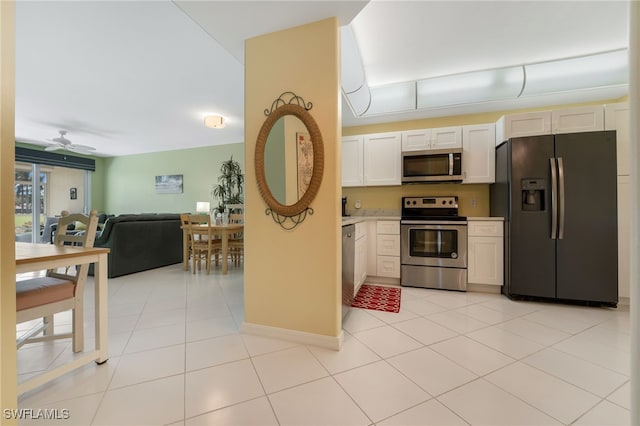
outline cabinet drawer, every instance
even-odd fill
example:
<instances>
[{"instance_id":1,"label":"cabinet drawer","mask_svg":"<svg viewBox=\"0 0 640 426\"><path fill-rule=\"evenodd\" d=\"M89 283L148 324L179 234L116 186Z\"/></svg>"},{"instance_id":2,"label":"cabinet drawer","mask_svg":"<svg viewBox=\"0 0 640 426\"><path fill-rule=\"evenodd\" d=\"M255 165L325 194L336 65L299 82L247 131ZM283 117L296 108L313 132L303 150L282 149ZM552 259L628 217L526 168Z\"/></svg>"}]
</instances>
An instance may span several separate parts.
<instances>
[{"instance_id":1,"label":"cabinet drawer","mask_svg":"<svg viewBox=\"0 0 640 426\"><path fill-rule=\"evenodd\" d=\"M503 236L503 221L468 221L468 236Z\"/></svg>"},{"instance_id":2,"label":"cabinet drawer","mask_svg":"<svg viewBox=\"0 0 640 426\"><path fill-rule=\"evenodd\" d=\"M400 278L400 258L393 256L377 256L377 276L384 277L396 278Z\"/></svg>"},{"instance_id":3,"label":"cabinet drawer","mask_svg":"<svg viewBox=\"0 0 640 426\"><path fill-rule=\"evenodd\" d=\"M377 223L377 234L395 234L399 235L400 231L400 221L392 221L378 220Z\"/></svg>"},{"instance_id":4,"label":"cabinet drawer","mask_svg":"<svg viewBox=\"0 0 640 426\"><path fill-rule=\"evenodd\" d=\"M377 235L377 255L392 256L400 256L400 235Z\"/></svg>"},{"instance_id":5,"label":"cabinet drawer","mask_svg":"<svg viewBox=\"0 0 640 426\"><path fill-rule=\"evenodd\" d=\"M356 223L355 230L355 236L356 240L366 235L367 231L367 229L366 222L358 222L360 223Z\"/></svg>"}]
</instances>

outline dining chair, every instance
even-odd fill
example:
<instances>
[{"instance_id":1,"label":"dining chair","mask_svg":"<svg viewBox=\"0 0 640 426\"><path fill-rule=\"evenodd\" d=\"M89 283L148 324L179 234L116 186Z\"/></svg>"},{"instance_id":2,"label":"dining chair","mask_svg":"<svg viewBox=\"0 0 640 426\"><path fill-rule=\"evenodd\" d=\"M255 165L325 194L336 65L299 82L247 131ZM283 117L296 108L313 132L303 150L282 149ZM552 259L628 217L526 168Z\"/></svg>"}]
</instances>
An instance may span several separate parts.
<instances>
[{"instance_id":1,"label":"dining chair","mask_svg":"<svg viewBox=\"0 0 640 426\"><path fill-rule=\"evenodd\" d=\"M41 318L43 322L38 324L17 339L17 348L27 343L65 338L72 338L74 352L81 352L84 347L84 338L83 329L84 325L83 314L84 288L90 264L84 264L63 268L47 270L45 276L16 281L16 322L21 323ZM54 244L58 246L69 245L87 247L93 247L98 222L97 211L93 209L89 215L77 214L70 214L64 210L59 220ZM72 310L72 332L54 334L54 314ZM67 232L68 225L82 223L86 229L75 232Z\"/></svg>"},{"instance_id":2,"label":"dining chair","mask_svg":"<svg viewBox=\"0 0 640 426\"><path fill-rule=\"evenodd\" d=\"M195 274L196 268L201 271L201 263L204 259L206 263L206 274L210 273L212 257L217 262L218 257L222 247L222 243L220 238L216 236L211 226L211 217L208 215L180 215L184 225L188 231L188 242L190 246L190 257L192 261L192 269Z\"/></svg>"},{"instance_id":3,"label":"dining chair","mask_svg":"<svg viewBox=\"0 0 640 426\"><path fill-rule=\"evenodd\" d=\"M244 255L244 237L243 239L244 231L236 233L229 236L228 246L231 259L235 264L239 264ZM229 219L229 224L244 224L244 204L228 204L227 206L230 212Z\"/></svg>"}]
</instances>

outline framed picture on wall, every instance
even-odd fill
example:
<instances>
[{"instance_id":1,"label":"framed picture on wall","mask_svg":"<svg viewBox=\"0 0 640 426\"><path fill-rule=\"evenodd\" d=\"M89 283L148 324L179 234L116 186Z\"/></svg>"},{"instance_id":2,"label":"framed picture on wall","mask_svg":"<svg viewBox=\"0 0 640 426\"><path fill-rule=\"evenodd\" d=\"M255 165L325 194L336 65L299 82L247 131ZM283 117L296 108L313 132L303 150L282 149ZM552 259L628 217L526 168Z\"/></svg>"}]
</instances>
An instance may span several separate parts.
<instances>
[{"instance_id":1,"label":"framed picture on wall","mask_svg":"<svg viewBox=\"0 0 640 426\"><path fill-rule=\"evenodd\" d=\"M298 198L299 199L304 195L308 188L313 172L313 146L311 142L310 135L307 133L296 132L297 165Z\"/></svg>"},{"instance_id":2,"label":"framed picture on wall","mask_svg":"<svg viewBox=\"0 0 640 426\"><path fill-rule=\"evenodd\" d=\"M174 194L183 193L183 175L160 175L155 177L155 190L157 194Z\"/></svg>"},{"instance_id":3,"label":"framed picture on wall","mask_svg":"<svg viewBox=\"0 0 640 426\"><path fill-rule=\"evenodd\" d=\"M73 187L71 188L70 189L70 199L72 200L76 200L77 198L77 188Z\"/></svg>"}]
</instances>

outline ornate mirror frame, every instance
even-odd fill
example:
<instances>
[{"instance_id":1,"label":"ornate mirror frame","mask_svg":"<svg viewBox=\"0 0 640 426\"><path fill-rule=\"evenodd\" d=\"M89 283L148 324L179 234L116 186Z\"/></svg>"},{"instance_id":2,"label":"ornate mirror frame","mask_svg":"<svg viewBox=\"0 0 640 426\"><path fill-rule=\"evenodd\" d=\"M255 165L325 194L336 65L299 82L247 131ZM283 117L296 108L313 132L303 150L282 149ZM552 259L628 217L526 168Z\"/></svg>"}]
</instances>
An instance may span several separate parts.
<instances>
[{"instance_id":1,"label":"ornate mirror frame","mask_svg":"<svg viewBox=\"0 0 640 426\"><path fill-rule=\"evenodd\" d=\"M261 195L268 207L264 213L271 215L276 222L286 229L292 229L304 220L308 214L313 214L313 209L308 207L317 194L323 177L324 159L324 152L322 136L319 128L312 115L308 112L312 107L312 103L305 103L303 99L292 92L285 92L272 103L271 109L265 109L264 113L267 117L262 125L258 135L255 150L255 170L258 188ZM313 150L313 171L309 185L305 193L295 204L289 205L281 204L273 195L266 181L264 157L266 144L271 130L278 119L288 115L294 116L302 121L309 133Z\"/></svg>"}]
</instances>

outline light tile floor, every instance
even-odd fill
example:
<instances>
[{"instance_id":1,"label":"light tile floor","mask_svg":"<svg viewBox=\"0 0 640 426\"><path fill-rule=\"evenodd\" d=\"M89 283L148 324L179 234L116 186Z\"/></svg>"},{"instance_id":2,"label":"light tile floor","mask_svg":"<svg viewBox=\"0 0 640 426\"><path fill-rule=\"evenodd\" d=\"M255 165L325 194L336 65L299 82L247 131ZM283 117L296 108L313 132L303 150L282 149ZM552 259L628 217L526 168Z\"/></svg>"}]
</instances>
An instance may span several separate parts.
<instances>
[{"instance_id":1,"label":"light tile floor","mask_svg":"<svg viewBox=\"0 0 640 426\"><path fill-rule=\"evenodd\" d=\"M19 408L67 410L71 417L65 420L21 420L18 424L133 425L488 425L624 425L630 423L629 308L607 309L512 301L500 295L402 288L402 307L399 314L353 309L346 318L343 350L337 351L239 333L243 317L243 270L232 267L228 276L185 273L179 265L109 280L109 361L104 366L88 365L19 397ZM18 351L19 381L73 357L69 340L28 345ZM87 288L86 345L93 346L92 281ZM57 328L69 328L69 314L58 315Z\"/></svg>"}]
</instances>

